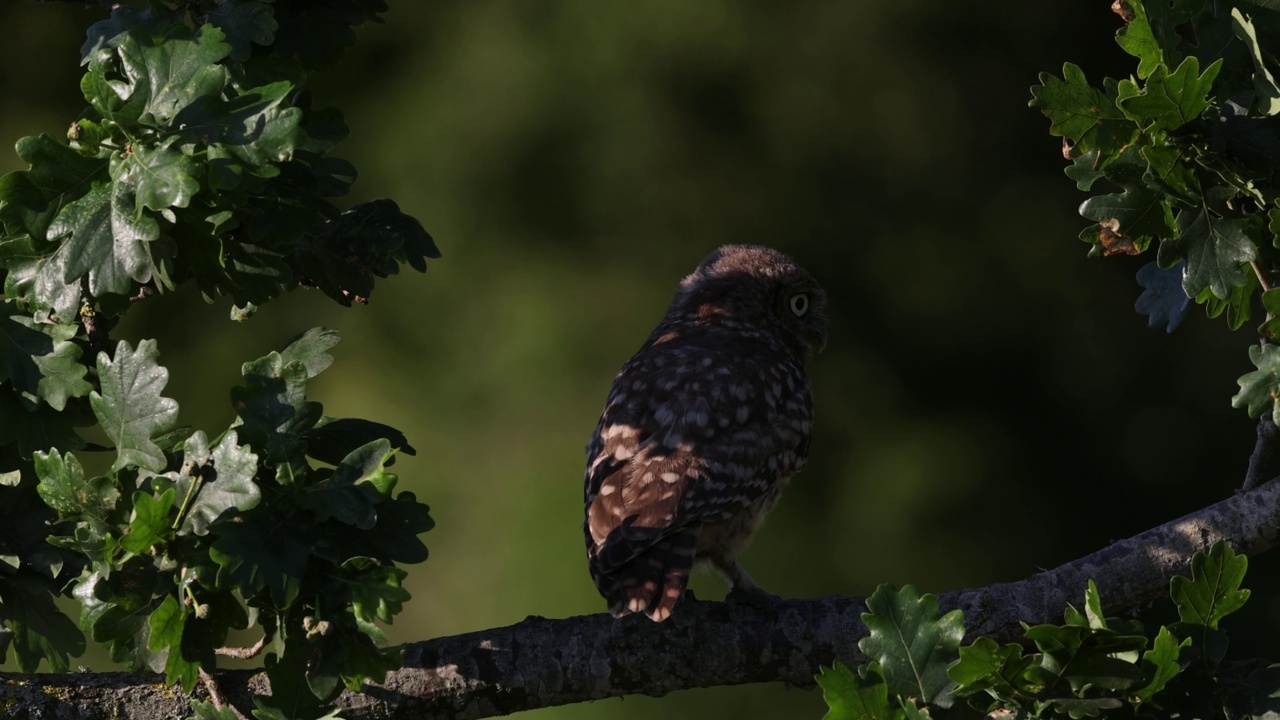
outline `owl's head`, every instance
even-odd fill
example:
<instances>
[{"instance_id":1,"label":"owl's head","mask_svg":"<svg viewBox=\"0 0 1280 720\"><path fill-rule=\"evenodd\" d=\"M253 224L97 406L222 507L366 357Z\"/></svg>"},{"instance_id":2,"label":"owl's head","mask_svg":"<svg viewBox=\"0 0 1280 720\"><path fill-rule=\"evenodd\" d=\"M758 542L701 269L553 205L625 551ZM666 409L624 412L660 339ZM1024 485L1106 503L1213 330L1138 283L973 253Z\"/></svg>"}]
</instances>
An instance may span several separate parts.
<instances>
[{"instance_id":1,"label":"owl's head","mask_svg":"<svg viewBox=\"0 0 1280 720\"><path fill-rule=\"evenodd\" d=\"M719 248L706 257L693 272L683 280L672 308L682 315L697 321L749 327L777 335L804 359L809 359L825 346L827 337L826 293L809 273L784 254L767 247L752 245L727 245Z\"/></svg>"}]
</instances>

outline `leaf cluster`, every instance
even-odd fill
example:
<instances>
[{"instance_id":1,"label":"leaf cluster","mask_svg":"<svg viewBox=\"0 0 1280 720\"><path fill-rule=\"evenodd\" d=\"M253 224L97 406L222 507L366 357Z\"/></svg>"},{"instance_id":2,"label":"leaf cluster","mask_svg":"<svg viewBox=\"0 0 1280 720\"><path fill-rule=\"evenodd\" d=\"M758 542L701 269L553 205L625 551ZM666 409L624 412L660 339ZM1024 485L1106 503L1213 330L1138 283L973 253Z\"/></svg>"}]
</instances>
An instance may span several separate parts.
<instances>
[{"instance_id":1,"label":"leaf cluster","mask_svg":"<svg viewBox=\"0 0 1280 720\"><path fill-rule=\"evenodd\" d=\"M1144 291L1135 305L1153 327L1177 328L1192 300L1204 306L1211 317L1223 315L1234 330L1248 322L1259 299L1267 317L1258 331L1265 342L1280 338L1280 321L1273 319L1280 304L1280 85L1276 78L1280 70L1280 10L1261 0L1119 0L1112 6L1124 21L1116 40L1138 63L1133 77L1091 84L1077 65L1065 63L1061 77L1045 72L1032 90L1031 104L1050 119L1050 134L1062 137L1067 174L1081 190L1096 193L1081 204L1080 214L1092 222L1079 236L1091 245L1091 255L1137 255L1155 248L1156 260L1139 270L1138 280ZM1232 401L1255 416L1267 409L1280 416L1273 396L1275 367L1271 355L1254 356L1260 372L1241 378L1241 391ZM1111 189L1098 193L1100 180Z\"/></svg>"},{"instance_id":2,"label":"leaf cluster","mask_svg":"<svg viewBox=\"0 0 1280 720\"><path fill-rule=\"evenodd\" d=\"M111 328L137 302L157 302L189 282L209 301L230 299L233 319L246 319L259 304L299 287L313 287L346 306L367 301L376 282L407 266L421 272L440 252L422 226L387 199L338 208L357 174L352 164L329 154L348 132L337 109L312 109L305 83L309 72L335 61L355 41L354 26L380 19L384 0L195 0L120 7L89 29L80 55L86 108L61 140L47 134L19 139L15 150L29 168L0 178L0 514L0 663L12 656L20 668L64 670L91 638L132 669L151 669L190 690L201 670L211 670L232 632L256 627L263 640L272 693L258 700L260 717L320 717L331 697L399 665L378 624L391 622L408 598L399 564L423 562L428 554L418 535L433 526L427 508L410 493L395 493L396 475L388 471L398 452L414 453L401 432L370 420L329 418L306 394L307 383L330 364L337 333L319 328L242 367L243 384L230 392L237 420L212 434L177 425L178 403L162 394L168 379L154 340L111 342ZM60 594L79 603L79 619L68 619L54 604ZM85 441L81 428L97 426L106 446ZM84 452L110 458L104 463L81 463Z\"/></svg>"},{"instance_id":3,"label":"leaf cluster","mask_svg":"<svg viewBox=\"0 0 1280 720\"><path fill-rule=\"evenodd\" d=\"M1280 709L1280 667L1257 660L1227 661L1227 635L1219 626L1220 621L1243 605L1250 593L1240 588L1248 561L1220 542L1208 554L1196 553L1190 577L1173 577L1170 594L1180 620L1147 634L1138 620L1106 618L1097 587L1090 580L1082 611L1068 606L1062 625L1024 625L1024 642L1004 645L985 637L961 648L963 625L958 609L937 618L938 604L931 595L919 596L911 586L898 590L883 585L868 600L868 612L862 616L869 633L858 645L869 660L855 672L838 663L817 677L828 705L827 720L967 717L975 711L989 717L1061 718L1112 717L1223 717L1252 718L1273 717Z\"/></svg>"},{"instance_id":4,"label":"leaf cluster","mask_svg":"<svg viewBox=\"0 0 1280 720\"><path fill-rule=\"evenodd\" d=\"M317 287L343 304L367 299L375 278L395 273L403 262L424 271L426 258L439 256L430 236L390 200L376 201L342 213L328 201L346 194L357 173L351 163L328 154L348 133L339 111L311 109L303 85L308 69L332 54L303 52L303 48L324 48L317 38L302 44L297 33L333 34L313 26L328 13L296 3L266 3L259 0L224 0L138 11L125 6L90 28L81 55L86 71L80 87L90 107L70 128L66 144L46 135L20 139L16 152L32 168L0 178L0 222L5 232L0 251L5 295L42 318L73 322L86 306L110 319L141 293L168 292L190 278L208 299L227 295L240 307L252 307L300 284ZM382 3L331 2L350 16L337 24L347 31Z\"/></svg>"},{"instance_id":5,"label":"leaf cluster","mask_svg":"<svg viewBox=\"0 0 1280 720\"><path fill-rule=\"evenodd\" d=\"M311 330L284 348L243 366L245 384L232 392L240 417L217 439L176 425L177 404L160 394L167 379L151 340L134 347L121 340L113 355L98 354L101 391L91 395L95 415L114 444L115 461L107 474L89 479L75 455L52 450L34 455L39 495L57 516L50 542L81 557L82 570L69 586L81 606L80 629L133 670L149 669L190 690L200 669L212 670L230 632L257 623L272 642L267 671L273 682L272 706L318 707L344 687L354 688L398 665L397 652L381 646L385 639L376 622L390 622L409 596L400 586L405 573L394 564L422 562L428 552L417 536L433 525L426 508L409 493L394 494L396 476L387 470L397 451L413 452L401 434L388 427L363 420L326 418L319 404L305 399L306 383L331 363L327 350L338 341L333 331Z\"/></svg>"}]
</instances>

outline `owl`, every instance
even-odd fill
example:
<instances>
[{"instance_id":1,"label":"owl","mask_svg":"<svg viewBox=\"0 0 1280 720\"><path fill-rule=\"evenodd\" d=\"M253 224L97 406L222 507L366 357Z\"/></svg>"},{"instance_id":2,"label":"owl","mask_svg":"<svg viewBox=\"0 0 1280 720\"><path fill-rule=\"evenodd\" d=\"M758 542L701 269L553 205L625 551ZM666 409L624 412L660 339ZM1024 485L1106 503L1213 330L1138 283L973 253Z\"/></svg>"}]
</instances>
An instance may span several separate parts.
<instances>
[{"instance_id":1,"label":"owl","mask_svg":"<svg viewBox=\"0 0 1280 720\"><path fill-rule=\"evenodd\" d=\"M641 612L654 621L664 621L683 597L692 568L707 565L721 573L733 589L758 599L773 597L759 588L736 559L778 500L790 477L803 467L809 452L812 423L812 394L804 366L826 343L825 293L812 276L782 253L762 246L729 245L712 252L682 281L667 312L642 347L618 372L587 450L584 530L591 576L614 617Z\"/></svg>"}]
</instances>

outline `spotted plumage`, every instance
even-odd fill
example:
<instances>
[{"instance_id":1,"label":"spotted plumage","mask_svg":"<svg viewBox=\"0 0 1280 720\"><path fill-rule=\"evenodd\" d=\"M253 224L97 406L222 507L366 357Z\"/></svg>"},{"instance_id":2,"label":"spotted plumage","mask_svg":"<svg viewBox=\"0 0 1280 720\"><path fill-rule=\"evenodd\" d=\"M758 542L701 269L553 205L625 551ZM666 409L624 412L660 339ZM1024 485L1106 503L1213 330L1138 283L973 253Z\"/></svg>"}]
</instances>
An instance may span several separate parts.
<instances>
[{"instance_id":1,"label":"spotted plumage","mask_svg":"<svg viewBox=\"0 0 1280 720\"><path fill-rule=\"evenodd\" d=\"M587 452L584 528L591 576L615 617L637 611L658 622L667 618L683 595L694 563L714 566L737 589L762 593L736 559L808 455L812 421L812 397L804 363L822 348L826 339L825 294L811 276L786 256L765 247L736 245L716 249L682 282L666 314L647 341L617 374Z\"/></svg>"}]
</instances>

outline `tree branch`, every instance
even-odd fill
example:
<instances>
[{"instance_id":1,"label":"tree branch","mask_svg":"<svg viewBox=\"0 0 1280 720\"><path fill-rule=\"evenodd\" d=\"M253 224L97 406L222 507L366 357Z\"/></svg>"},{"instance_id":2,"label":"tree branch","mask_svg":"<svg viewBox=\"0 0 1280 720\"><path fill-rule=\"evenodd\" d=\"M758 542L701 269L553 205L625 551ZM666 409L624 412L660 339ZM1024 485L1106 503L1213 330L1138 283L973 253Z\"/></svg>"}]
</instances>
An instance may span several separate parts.
<instances>
[{"instance_id":1,"label":"tree branch","mask_svg":"<svg viewBox=\"0 0 1280 720\"><path fill-rule=\"evenodd\" d=\"M484 718L524 710L631 694L660 696L678 689L765 682L810 686L819 667L839 660L851 666L862 661L856 642L866 633L859 618L866 608L861 598L830 597L813 600L789 600L768 611L747 604L698 602L684 604L666 623L656 624L637 616L616 620L603 614L553 620L533 616L515 625L416 643L407 647L404 667L361 694L344 693L339 702L348 718ZM1123 614L1167 595L1170 577L1188 573L1192 554L1206 551L1218 540L1227 540L1237 552L1253 556L1274 546L1280 537L1280 483L1277 479L1077 560L1020 581L939 594L942 610L963 609L969 641L982 634L1005 642L1021 635L1020 623L1059 622L1067 603L1081 603L1087 579L1095 579L1107 614ZM0 707L10 708L16 717L151 718L187 716L189 697L165 687L155 675L83 674L61 675L0 674ZM228 701L245 713L251 708L250 693L266 691L261 673L226 671L215 676Z\"/></svg>"}]
</instances>

